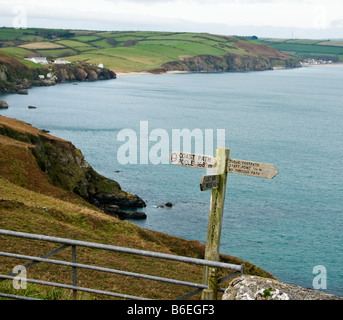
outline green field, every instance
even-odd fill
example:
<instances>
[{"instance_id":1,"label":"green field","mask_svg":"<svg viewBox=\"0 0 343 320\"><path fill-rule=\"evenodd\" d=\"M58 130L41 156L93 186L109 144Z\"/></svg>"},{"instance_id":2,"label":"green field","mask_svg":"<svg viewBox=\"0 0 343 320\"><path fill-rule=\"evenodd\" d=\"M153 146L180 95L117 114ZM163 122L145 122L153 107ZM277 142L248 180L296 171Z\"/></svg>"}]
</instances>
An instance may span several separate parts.
<instances>
[{"instance_id":1,"label":"green field","mask_svg":"<svg viewBox=\"0 0 343 320\"><path fill-rule=\"evenodd\" d=\"M324 40L302 39L264 39L259 41L264 43L285 53L289 55L293 55L299 58L311 57L316 58L324 59L328 59L336 61L343 61L343 40Z\"/></svg>"},{"instance_id":2,"label":"green field","mask_svg":"<svg viewBox=\"0 0 343 320\"><path fill-rule=\"evenodd\" d=\"M63 58L72 62L84 62L94 64L102 63L105 67L119 72L142 71L151 71L159 68L166 62L182 60L188 57L203 55L211 55L218 56L230 54L243 55L258 55L252 51L242 49L238 46L242 42L257 46L261 44L250 38L243 38L219 36L205 33L186 33L139 31L122 31L110 32L79 30L42 29L35 28L27 29L16 29L2 27L0 31L0 51L13 56L24 62L25 57L40 56L45 56L49 59ZM62 46L60 48L39 47L40 43ZM19 46L32 44L27 50ZM259 57L263 51L259 50Z\"/></svg>"},{"instance_id":3,"label":"green field","mask_svg":"<svg viewBox=\"0 0 343 320\"><path fill-rule=\"evenodd\" d=\"M77 49L79 47L86 47L91 46L86 42L71 40L59 40L61 41L56 41L55 43L66 46L67 47L75 48ZM87 38L89 38L88 36Z\"/></svg>"}]
</instances>

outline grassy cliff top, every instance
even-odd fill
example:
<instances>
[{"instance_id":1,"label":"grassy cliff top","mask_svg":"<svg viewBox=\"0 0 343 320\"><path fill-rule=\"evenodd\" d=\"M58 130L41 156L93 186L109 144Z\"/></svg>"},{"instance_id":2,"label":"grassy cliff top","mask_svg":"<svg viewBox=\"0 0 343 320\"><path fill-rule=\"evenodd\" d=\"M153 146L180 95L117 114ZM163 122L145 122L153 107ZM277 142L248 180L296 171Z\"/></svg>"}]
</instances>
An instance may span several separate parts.
<instances>
[{"instance_id":1,"label":"grassy cliff top","mask_svg":"<svg viewBox=\"0 0 343 320\"><path fill-rule=\"evenodd\" d=\"M343 40L331 40L299 39L290 39L266 38L259 41L266 44L280 51L289 56L295 57L302 60L311 58L316 59L330 60L341 63L343 60Z\"/></svg>"},{"instance_id":2,"label":"grassy cliff top","mask_svg":"<svg viewBox=\"0 0 343 320\"><path fill-rule=\"evenodd\" d=\"M44 56L50 59L63 58L71 62L85 62L95 64L102 64L106 67L116 72L128 72L151 71L155 70L165 63L173 61L181 61L188 58L201 55L223 56L229 54L257 57L276 60L287 60L288 56L265 44L258 42L255 37L239 37L216 35L205 33L185 33L163 32L133 31L108 32L77 30L37 29L26 29L0 28L0 52L11 55L27 65L34 66L32 62L25 61L24 58L36 56Z\"/></svg>"}]
</instances>

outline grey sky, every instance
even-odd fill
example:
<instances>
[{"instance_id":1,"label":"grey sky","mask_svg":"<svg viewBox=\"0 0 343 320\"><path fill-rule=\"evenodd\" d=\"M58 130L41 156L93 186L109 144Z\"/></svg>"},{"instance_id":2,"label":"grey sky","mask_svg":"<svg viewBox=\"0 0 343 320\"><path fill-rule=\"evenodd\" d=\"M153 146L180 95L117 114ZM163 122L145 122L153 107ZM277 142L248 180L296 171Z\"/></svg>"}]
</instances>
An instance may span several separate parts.
<instances>
[{"instance_id":1,"label":"grey sky","mask_svg":"<svg viewBox=\"0 0 343 320\"><path fill-rule=\"evenodd\" d=\"M50 1L34 0L18 1L0 0L0 26L16 26L24 23L27 27L42 27L108 30L149 30L172 31L207 32L220 34L257 35L261 37L289 37L293 36L299 38L343 38L343 0L337 0L235 0L99 0L95 1L81 0L68 0Z\"/></svg>"}]
</instances>

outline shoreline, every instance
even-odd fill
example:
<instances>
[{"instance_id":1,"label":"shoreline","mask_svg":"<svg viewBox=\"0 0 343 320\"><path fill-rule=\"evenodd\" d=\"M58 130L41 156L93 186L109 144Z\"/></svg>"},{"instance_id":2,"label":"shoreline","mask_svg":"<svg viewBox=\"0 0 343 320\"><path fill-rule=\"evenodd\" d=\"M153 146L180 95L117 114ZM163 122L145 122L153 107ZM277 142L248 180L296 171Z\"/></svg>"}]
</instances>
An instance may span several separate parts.
<instances>
[{"instance_id":1,"label":"shoreline","mask_svg":"<svg viewBox=\"0 0 343 320\"><path fill-rule=\"evenodd\" d=\"M321 64L312 64L301 66L304 67L315 67L330 66L343 66L343 62L339 63L335 63Z\"/></svg>"},{"instance_id":2,"label":"shoreline","mask_svg":"<svg viewBox=\"0 0 343 320\"><path fill-rule=\"evenodd\" d=\"M126 77L129 76L142 75L171 74L184 74L193 73L190 71L183 71L179 70L169 71L158 73L154 73L146 71L141 71L137 72L133 71L126 72L120 71L122 72L116 72L115 70L111 70L116 73L116 78ZM343 66L343 62L341 63L321 64L314 64L304 65L300 66L300 68L307 67L311 67L336 66ZM291 68L281 67L273 67L272 71L273 70L286 70ZM198 72L201 73L208 73L206 72Z\"/></svg>"}]
</instances>

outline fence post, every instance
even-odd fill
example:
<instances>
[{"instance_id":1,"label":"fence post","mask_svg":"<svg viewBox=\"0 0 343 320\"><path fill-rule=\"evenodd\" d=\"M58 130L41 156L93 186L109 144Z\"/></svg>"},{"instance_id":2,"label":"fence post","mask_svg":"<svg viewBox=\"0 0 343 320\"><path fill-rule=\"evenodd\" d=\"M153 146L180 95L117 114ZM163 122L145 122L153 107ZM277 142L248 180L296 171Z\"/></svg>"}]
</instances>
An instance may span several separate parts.
<instances>
[{"instance_id":1,"label":"fence post","mask_svg":"<svg viewBox=\"0 0 343 320\"><path fill-rule=\"evenodd\" d=\"M77 267L72 267L72 276L73 286L77 287ZM77 263L76 250L76 245L72 245L72 261L73 263ZM77 300L77 290L75 289L73 289L73 300Z\"/></svg>"}]
</instances>

